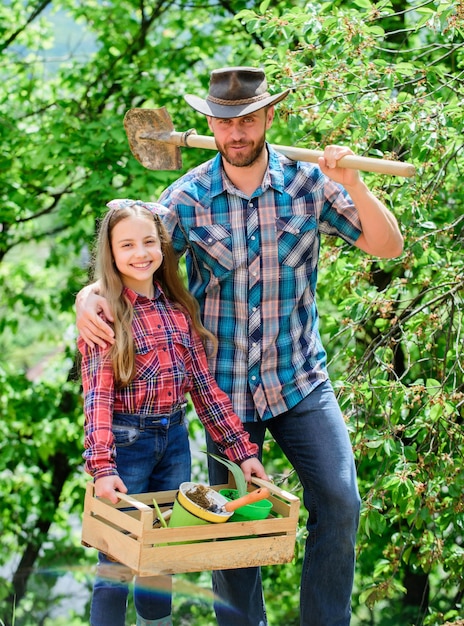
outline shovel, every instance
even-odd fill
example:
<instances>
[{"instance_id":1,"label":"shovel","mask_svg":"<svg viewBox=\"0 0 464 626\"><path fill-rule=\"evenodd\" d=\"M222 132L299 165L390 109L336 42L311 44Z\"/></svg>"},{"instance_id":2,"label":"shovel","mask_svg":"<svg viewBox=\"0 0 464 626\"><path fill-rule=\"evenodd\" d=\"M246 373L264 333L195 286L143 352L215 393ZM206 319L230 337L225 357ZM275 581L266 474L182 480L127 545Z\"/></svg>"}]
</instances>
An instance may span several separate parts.
<instances>
[{"instance_id":1,"label":"shovel","mask_svg":"<svg viewBox=\"0 0 464 626\"><path fill-rule=\"evenodd\" d=\"M164 107L157 109L145 109L137 108L127 111L124 118L124 125L132 154L145 168L152 170L181 170L182 164L180 146L217 150L214 137L198 135L194 129L183 132L176 132L167 111ZM415 176L415 169L411 163L353 155L341 157L337 165L351 169L405 177ZM298 160L317 164L319 158L323 156L323 152L319 151L289 146L272 145L273 148L293 160Z\"/></svg>"},{"instance_id":2,"label":"shovel","mask_svg":"<svg viewBox=\"0 0 464 626\"><path fill-rule=\"evenodd\" d=\"M207 510L216 513L230 513L243 506L254 503L261 500L267 499L270 495L269 489L265 487L262 487L232 501L229 501L223 505L220 505L216 503L211 503Z\"/></svg>"}]
</instances>

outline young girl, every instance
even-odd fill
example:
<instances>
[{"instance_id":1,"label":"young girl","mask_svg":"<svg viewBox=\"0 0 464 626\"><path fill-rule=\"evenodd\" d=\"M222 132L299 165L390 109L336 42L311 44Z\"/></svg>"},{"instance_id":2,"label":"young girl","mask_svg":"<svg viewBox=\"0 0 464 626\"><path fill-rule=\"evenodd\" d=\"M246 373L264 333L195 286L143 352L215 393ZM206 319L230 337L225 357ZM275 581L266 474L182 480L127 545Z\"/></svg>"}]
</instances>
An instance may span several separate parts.
<instances>
[{"instance_id":1,"label":"young girl","mask_svg":"<svg viewBox=\"0 0 464 626\"><path fill-rule=\"evenodd\" d=\"M178 489L180 483L190 479L190 455L187 426L185 420L186 392L190 395L198 416L222 451L232 460L239 463L248 481L253 474L266 480L266 473L257 458L258 447L251 443L239 419L233 412L229 398L220 390L208 369L204 343L215 347L215 338L200 324L196 301L185 288L178 272L178 262L160 217L166 210L162 205L130 200L115 200L107 204L109 210L101 223L96 256L96 276L99 280L101 293L108 299L114 313L115 342L106 350L96 347L91 350L79 336L78 346L82 356L82 373L85 419L85 469L95 479L95 494L117 503L117 492L137 493ZM91 609L91 626L124 626L129 582L132 578L131 571L99 554L98 572L94 585ZM171 585L169 577L144 578L134 584L134 599L137 615L137 626L171 626Z\"/></svg>"}]
</instances>

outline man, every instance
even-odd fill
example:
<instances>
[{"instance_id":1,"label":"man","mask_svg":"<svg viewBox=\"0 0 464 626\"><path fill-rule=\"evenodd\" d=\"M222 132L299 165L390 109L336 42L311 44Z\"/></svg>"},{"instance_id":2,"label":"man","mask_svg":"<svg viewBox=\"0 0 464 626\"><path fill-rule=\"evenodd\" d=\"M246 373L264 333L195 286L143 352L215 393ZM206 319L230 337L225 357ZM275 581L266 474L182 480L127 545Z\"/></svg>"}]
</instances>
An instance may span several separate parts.
<instances>
[{"instance_id":1,"label":"man","mask_svg":"<svg viewBox=\"0 0 464 626\"><path fill-rule=\"evenodd\" d=\"M302 483L304 504L308 512L308 535L301 579L300 606L301 626L347 626L350 622L356 534L360 507L352 449L345 424L328 378L325 353L319 334L315 295L321 234L338 236L373 256L392 258L402 253L403 240L395 218L364 184L357 171L337 167L337 161L353 151L339 146L327 146L318 166L292 161L274 151L265 141L266 132L273 122L275 104L287 96L288 91L270 96L263 70L249 67L233 67L212 71L207 99L186 95L187 103L206 116L220 154L177 180L159 199L171 212L164 218L176 251L186 254L189 288L198 300L204 325L219 338L219 350L209 365L220 386L229 395L252 440L262 447L267 428L295 469ZM259 568L213 572L213 587L220 601L215 606L219 626L266 626ZM97 315L99 308L109 315L107 304L95 294L81 293L78 299L78 327L88 343L111 341L111 334ZM210 463L211 484L225 483L224 467Z\"/></svg>"}]
</instances>

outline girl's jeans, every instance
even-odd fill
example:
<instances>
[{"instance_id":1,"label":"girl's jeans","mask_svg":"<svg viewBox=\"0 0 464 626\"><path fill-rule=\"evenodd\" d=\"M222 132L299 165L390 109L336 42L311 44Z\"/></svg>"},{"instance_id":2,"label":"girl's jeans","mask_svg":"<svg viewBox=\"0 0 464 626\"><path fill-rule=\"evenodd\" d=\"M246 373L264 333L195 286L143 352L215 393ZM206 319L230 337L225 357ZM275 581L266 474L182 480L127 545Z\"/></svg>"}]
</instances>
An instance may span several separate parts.
<instances>
[{"instance_id":1,"label":"girl's jeans","mask_svg":"<svg viewBox=\"0 0 464 626\"><path fill-rule=\"evenodd\" d=\"M153 416L148 417L139 415L115 414L113 418L113 431L117 448L117 464L118 472L130 493L172 490L177 489L181 483L190 479L191 461L187 425L185 421L185 409L181 408L171 415ZM91 626L124 626L129 583L133 580L131 571L123 565L113 562L99 552L99 561L92 599L90 622ZM142 577L134 580L134 602L138 614L148 620L163 618L171 614L171 577Z\"/></svg>"},{"instance_id":2,"label":"girl's jeans","mask_svg":"<svg viewBox=\"0 0 464 626\"><path fill-rule=\"evenodd\" d=\"M297 472L303 488L303 500L308 513L307 528L308 534L301 578L300 601L300 626L349 626L351 613L351 595L354 575L355 541L359 517L360 500L351 445L346 426L330 383L328 381L320 385L295 407L287 412L264 422L258 422L243 424L253 440L262 448L266 427ZM216 596L215 610L219 626L266 626L266 620L259 567L213 572L213 586ZM211 484L227 483L227 474L222 465L209 459ZM215 445L208 439L209 446Z\"/></svg>"}]
</instances>

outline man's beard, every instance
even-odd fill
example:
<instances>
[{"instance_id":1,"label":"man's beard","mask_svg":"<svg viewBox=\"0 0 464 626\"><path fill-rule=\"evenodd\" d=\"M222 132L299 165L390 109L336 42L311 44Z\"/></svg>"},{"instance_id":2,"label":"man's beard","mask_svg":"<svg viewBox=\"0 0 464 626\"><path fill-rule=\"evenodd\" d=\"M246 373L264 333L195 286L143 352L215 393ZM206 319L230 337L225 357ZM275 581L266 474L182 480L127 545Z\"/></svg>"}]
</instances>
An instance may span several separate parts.
<instances>
[{"instance_id":1,"label":"man's beard","mask_svg":"<svg viewBox=\"0 0 464 626\"><path fill-rule=\"evenodd\" d=\"M251 146L251 151L247 150L242 154L233 154L229 154L227 146L222 145L218 146L218 150L226 162L235 167L247 167L252 165L261 155L265 144L265 136L256 144L244 144L243 148L248 148ZM230 144L236 146L243 146L240 144Z\"/></svg>"}]
</instances>

